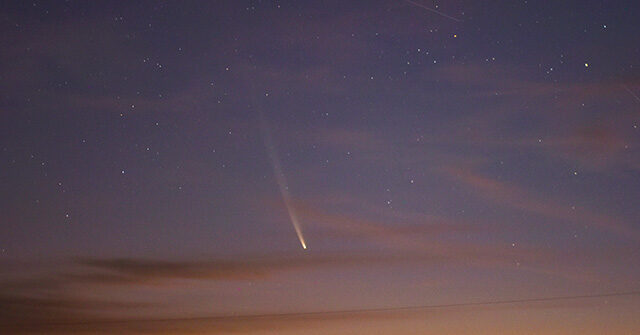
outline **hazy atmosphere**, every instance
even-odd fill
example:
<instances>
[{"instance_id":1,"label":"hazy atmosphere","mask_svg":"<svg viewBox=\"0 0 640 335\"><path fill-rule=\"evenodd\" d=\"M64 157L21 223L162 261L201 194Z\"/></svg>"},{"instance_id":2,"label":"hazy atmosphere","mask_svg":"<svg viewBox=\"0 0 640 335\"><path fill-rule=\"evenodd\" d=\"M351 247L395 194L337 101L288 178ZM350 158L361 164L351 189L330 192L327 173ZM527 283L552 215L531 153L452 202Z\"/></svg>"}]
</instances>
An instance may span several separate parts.
<instances>
[{"instance_id":1,"label":"hazy atmosphere","mask_svg":"<svg viewBox=\"0 0 640 335\"><path fill-rule=\"evenodd\" d=\"M438 1L426 0L298 1L2 1L0 9L0 334L523 334L640 334L640 1Z\"/></svg>"}]
</instances>

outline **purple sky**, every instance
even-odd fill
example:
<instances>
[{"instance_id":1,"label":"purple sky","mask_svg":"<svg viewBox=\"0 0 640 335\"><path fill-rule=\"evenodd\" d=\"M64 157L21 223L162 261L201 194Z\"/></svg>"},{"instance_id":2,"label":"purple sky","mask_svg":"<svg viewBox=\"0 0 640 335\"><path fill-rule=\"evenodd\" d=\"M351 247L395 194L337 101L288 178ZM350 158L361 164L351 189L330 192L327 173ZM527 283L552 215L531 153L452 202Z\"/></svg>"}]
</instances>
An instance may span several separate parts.
<instances>
[{"instance_id":1,"label":"purple sky","mask_svg":"<svg viewBox=\"0 0 640 335\"><path fill-rule=\"evenodd\" d=\"M632 1L326 1L6 1L0 7L0 325L18 334L61 333L188 334L628 334L640 332L638 294L575 299L406 310L392 308L640 292L640 35L638 31L639 3ZM233 314L236 318L190 319ZM354 313L312 314L317 312L350 310Z\"/></svg>"}]
</instances>

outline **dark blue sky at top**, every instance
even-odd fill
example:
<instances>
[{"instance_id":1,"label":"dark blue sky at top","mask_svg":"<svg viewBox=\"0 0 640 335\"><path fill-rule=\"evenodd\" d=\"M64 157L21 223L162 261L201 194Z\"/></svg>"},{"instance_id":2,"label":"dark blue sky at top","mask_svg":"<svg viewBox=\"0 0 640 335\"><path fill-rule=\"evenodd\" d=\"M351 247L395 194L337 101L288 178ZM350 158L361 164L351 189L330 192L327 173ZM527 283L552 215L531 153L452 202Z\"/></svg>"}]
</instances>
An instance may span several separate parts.
<instances>
[{"instance_id":1,"label":"dark blue sky at top","mask_svg":"<svg viewBox=\"0 0 640 335\"><path fill-rule=\"evenodd\" d=\"M234 2L205 3L155 2L118 3L100 2L5 3L3 10L3 155L5 190L3 197L10 223L6 243L19 248L30 235L59 235L61 241L71 237L71 245L109 230L116 235L163 235L163 229L174 232L173 222L180 221L186 230L229 231L225 223L233 215L242 222L244 204L229 199L257 187L267 194L273 182L257 127L256 107L265 111L276 125L286 171L343 159L344 152L299 139L310 130L341 129L384 134L378 141L393 143L398 156L384 157L385 168L327 166L328 173L298 191L351 183L350 178L357 171L370 192L383 194L388 187L401 198L407 173L399 156L412 154L410 138L477 126L467 117L487 112L498 104L517 111L499 119L485 131L496 140L511 141L521 136L548 136L574 128L611 124L611 101L594 101L576 116L565 116L546 100L524 97L521 102L472 98L476 92L505 90L517 80L548 85L561 94L567 85L635 85L639 38L633 33L636 5L620 2L544 2L440 3L438 8L464 20L459 23L407 3L389 1L367 2L325 2L310 3ZM613 185L620 176L611 176L596 187L568 182L560 169L547 169L548 165L564 164L569 171L577 165L570 162L541 162L534 154L480 145L470 147L456 143L441 143L438 150L463 155L468 151L497 160L505 156L513 160L513 171L494 171L535 187L543 178L555 186L545 190L561 194L571 188L585 192L606 189L619 202L628 196ZM454 82L438 71L456 66L473 68L473 74L458 73ZM630 110L634 99L622 90L616 100ZM88 230L74 233L76 223ZM619 209L637 215L625 205ZM100 204L105 197L111 205Z\"/></svg>"}]
</instances>

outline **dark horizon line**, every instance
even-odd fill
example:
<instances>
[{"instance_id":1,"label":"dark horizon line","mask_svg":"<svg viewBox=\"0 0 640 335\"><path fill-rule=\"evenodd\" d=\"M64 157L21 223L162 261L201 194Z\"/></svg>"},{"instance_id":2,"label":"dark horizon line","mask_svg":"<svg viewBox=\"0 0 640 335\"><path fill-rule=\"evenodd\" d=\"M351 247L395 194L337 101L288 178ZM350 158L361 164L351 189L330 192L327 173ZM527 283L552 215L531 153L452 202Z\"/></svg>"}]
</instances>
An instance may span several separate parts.
<instances>
[{"instance_id":1,"label":"dark horizon line","mask_svg":"<svg viewBox=\"0 0 640 335\"><path fill-rule=\"evenodd\" d=\"M640 290L628 291L593 294L517 299L507 300L495 300L444 304L390 307L363 309L355 309L328 311L304 312L255 314L237 315L230 314L226 315L218 315L194 317L170 318L145 319L99 320L75 322L63 322L20 324L8 325L8 327L33 326L43 327L66 326L97 325L111 324L134 323L177 322L198 321L224 321L250 319L279 318L316 316L349 314L368 313L394 312L401 311L417 311L431 309L499 305L522 303L530 303L554 301L597 298L631 296L640 295Z\"/></svg>"}]
</instances>

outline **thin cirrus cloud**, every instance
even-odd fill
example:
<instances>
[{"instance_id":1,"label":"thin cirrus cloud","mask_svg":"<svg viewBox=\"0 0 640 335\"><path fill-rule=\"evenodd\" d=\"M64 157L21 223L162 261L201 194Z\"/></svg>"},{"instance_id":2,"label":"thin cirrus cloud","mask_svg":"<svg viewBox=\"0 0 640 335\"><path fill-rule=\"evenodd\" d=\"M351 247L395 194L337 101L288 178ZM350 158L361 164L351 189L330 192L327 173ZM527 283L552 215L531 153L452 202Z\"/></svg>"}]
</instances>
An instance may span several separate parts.
<instances>
[{"instance_id":1,"label":"thin cirrus cloud","mask_svg":"<svg viewBox=\"0 0 640 335\"><path fill-rule=\"evenodd\" d=\"M421 262L439 257L422 253L352 253L348 254L322 254L299 256L267 256L239 259L217 260L181 260L173 261L137 258L92 258L80 259L66 265L62 271L51 270L47 272L35 274L27 274L17 279L14 273L10 280L3 280L3 286L16 292L33 293L43 291L56 291L75 285L115 285L119 286L162 285L172 281L181 280L234 281L255 281L266 280L288 272L315 270L330 267L345 267L396 264L411 262Z\"/></svg>"},{"instance_id":2,"label":"thin cirrus cloud","mask_svg":"<svg viewBox=\"0 0 640 335\"><path fill-rule=\"evenodd\" d=\"M372 211L379 220L358 216L335 212L299 200L294 203L302 218L308 226L313 226L316 238L326 237L331 240L342 239L367 243L374 248L427 255L420 263L423 266L436 266L445 265L463 268L488 269L526 272L564 280L572 282L593 283L606 280L606 276L595 271L579 257L571 256L546 247L521 243L516 246L498 241L483 242L481 235L493 231L510 231L510 226L506 224L475 222L459 222L440 217L410 213L406 215L395 212L391 214ZM605 261L627 253L626 248L593 255L588 249L578 252L591 261ZM479 238L478 242L471 242L474 238ZM447 236L446 240L442 241L443 236Z\"/></svg>"},{"instance_id":3,"label":"thin cirrus cloud","mask_svg":"<svg viewBox=\"0 0 640 335\"><path fill-rule=\"evenodd\" d=\"M119 278L128 278L131 283L146 283L161 282L165 280L202 280L227 281L267 280L285 272L316 270L329 267L351 267L422 262L441 259L438 255L427 254L418 252L389 252L357 253L343 254L324 254L297 256L298 257L283 256L262 257L230 260L194 261L170 261L139 259L87 259L81 260L76 264L98 272L89 272L90 275L75 275L76 280L97 283L127 283L126 279L120 281L107 278L104 282L100 275L105 272Z\"/></svg>"},{"instance_id":4,"label":"thin cirrus cloud","mask_svg":"<svg viewBox=\"0 0 640 335\"><path fill-rule=\"evenodd\" d=\"M570 206L563 206L555 202L538 197L517 186L486 177L469 170L455 167L451 167L443 170L445 174L474 191L480 197L491 202L496 203L563 222L574 224L590 224L604 231L615 234L621 237L636 240L640 239L638 232L616 218L606 216L587 210L574 211Z\"/></svg>"}]
</instances>

